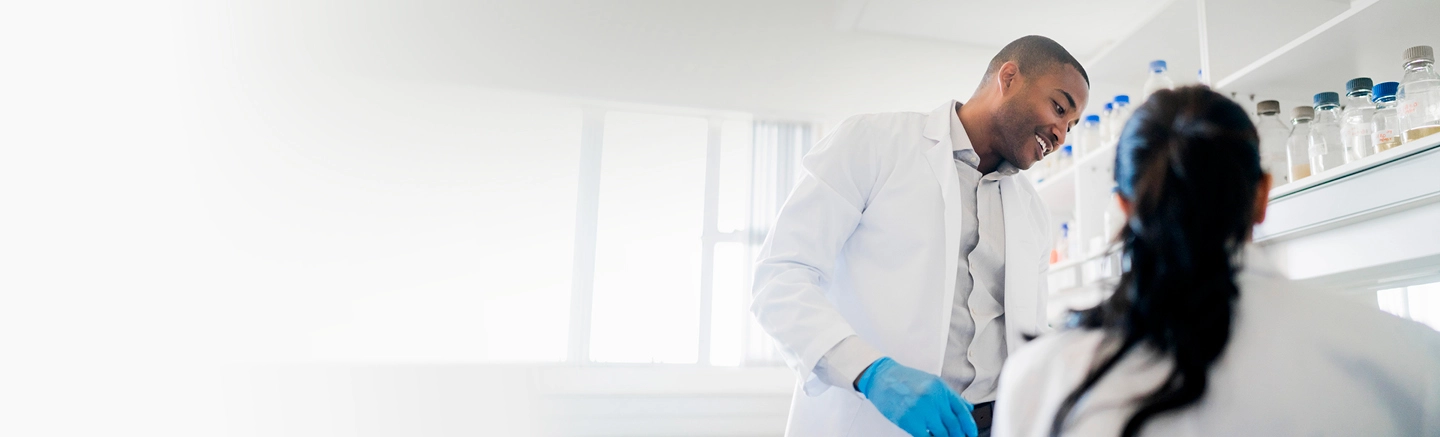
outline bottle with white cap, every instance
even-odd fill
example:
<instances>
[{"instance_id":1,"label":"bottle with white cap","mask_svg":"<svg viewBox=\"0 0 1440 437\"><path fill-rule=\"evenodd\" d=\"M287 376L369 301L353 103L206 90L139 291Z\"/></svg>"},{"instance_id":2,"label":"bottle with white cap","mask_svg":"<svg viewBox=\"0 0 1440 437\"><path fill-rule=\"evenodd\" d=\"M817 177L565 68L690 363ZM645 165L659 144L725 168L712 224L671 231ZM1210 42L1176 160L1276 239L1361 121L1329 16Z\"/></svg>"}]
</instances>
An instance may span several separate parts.
<instances>
[{"instance_id":1,"label":"bottle with white cap","mask_svg":"<svg viewBox=\"0 0 1440 437\"><path fill-rule=\"evenodd\" d=\"M1375 154L1376 150L1372 138L1372 127L1373 117L1376 110L1372 97L1373 82L1370 78L1363 77L1350 80L1346 85L1347 90L1344 108L1342 115L1343 119L1341 128L1343 141L1346 152L1346 162L1351 162Z\"/></svg>"},{"instance_id":2,"label":"bottle with white cap","mask_svg":"<svg viewBox=\"0 0 1440 437\"><path fill-rule=\"evenodd\" d=\"M1148 100L1149 96L1155 92L1162 89L1173 89L1175 85L1173 81L1167 74L1168 69L1165 60L1156 60L1149 63L1150 74L1144 85L1142 101Z\"/></svg>"},{"instance_id":3,"label":"bottle with white cap","mask_svg":"<svg viewBox=\"0 0 1440 437\"><path fill-rule=\"evenodd\" d=\"M1401 122L1404 132L1404 141L1409 142L1436 133L1440 133L1440 77L1433 68L1434 56L1432 46L1415 46L1404 51L1405 72L1396 94Z\"/></svg>"},{"instance_id":4,"label":"bottle with white cap","mask_svg":"<svg viewBox=\"0 0 1440 437\"><path fill-rule=\"evenodd\" d=\"M1341 139L1340 125L1339 94L1334 92L1323 92L1314 95L1314 116L1309 137L1309 152L1312 172L1318 173L1341 166L1346 163L1343 143Z\"/></svg>"},{"instance_id":5,"label":"bottle with white cap","mask_svg":"<svg viewBox=\"0 0 1440 437\"><path fill-rule=\"evenodd\" d=\"M1290 166L1289 181L1295 182L1312 175L1309 153L1309 137L1311 130L1310 123L1314 115L1314 108L1306 105L1292 109L1292 126L1287 144L1287 160Z\"/></svg>"},{"instance_id":6,"label":"bottle with white cap","mask_svg":"<svg viewBox=\"0 0 1440 437\"><path fill-rule=\"evenodd\" d=\"M1262 168L1271 176L1272 184L1276 186L1289 182L1289 167L1286 152L1287 141L1290 133L1291 127L1279 118L1280 108L1279 102L1274 100L1265 100L1257 104L1257 118L1256 127L1260 142L1259 149Z\"/></svg>"}]
</instances>

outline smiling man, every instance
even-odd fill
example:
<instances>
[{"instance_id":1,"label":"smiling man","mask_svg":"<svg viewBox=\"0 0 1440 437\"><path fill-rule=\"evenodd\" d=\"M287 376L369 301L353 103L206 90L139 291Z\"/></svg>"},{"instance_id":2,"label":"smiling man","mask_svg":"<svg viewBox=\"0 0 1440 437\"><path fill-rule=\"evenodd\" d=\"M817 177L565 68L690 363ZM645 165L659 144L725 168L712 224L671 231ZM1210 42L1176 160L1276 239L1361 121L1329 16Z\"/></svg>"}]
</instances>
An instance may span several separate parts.
<instances>
[{"instance_id":1,"label":"smiling man","mask_svg":"<svg viewBox=\"0 0 1440 437\"><path fill-rule=\"evenodd\" d=\"M1051 238L1049 215L1030 182L1018 174L1060 147L1088 99L1089 80L1082 66L1060 45L1046 37L1026 36L1007 45L991 60L981 85L967 102L950 101L930 113L893 113L856 116L844 122L803 159L805 173L778 216L756 263L752 312L776 342L801 381L791 405L788 436L987 436L999 373L1008 354L1045 325L1046 271Z\"/></svg>"}]
</instances>

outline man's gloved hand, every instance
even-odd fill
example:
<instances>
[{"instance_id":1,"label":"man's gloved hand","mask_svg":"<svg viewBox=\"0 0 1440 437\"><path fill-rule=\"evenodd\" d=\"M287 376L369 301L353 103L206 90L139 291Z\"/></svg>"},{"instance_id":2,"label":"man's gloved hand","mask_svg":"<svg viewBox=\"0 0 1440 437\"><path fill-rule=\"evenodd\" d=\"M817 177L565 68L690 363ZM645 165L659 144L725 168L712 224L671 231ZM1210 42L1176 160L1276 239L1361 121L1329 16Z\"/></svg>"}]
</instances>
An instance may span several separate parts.
<instances>
[{"instance_id":1,"label":"man's gloved hand","mask_svg":"<svg viewBox=\"0 0 1440 437\"><path fill-rule=\"evenodd\" d=\"M882 357L870 365L858 378L856 386L886 418L913 436L922 437L934 436L943 437L976 437L978 430L971 413L973 406L961 398L937 376L898 364L888 357Z\"/></svg>"}]
</instances>

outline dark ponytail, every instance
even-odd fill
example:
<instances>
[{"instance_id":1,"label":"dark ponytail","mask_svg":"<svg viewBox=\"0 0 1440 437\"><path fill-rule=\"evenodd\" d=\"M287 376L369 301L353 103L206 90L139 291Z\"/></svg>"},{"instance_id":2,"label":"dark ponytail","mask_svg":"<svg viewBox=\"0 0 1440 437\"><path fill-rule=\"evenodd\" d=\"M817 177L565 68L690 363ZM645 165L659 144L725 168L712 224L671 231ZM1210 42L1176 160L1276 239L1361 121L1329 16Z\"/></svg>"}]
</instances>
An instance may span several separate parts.
<instances>
[{"instance_id":1,"label":"dark ponytail","mask_svg":"<svg viewBox=\"0 0 1440 437\"><path fill-rule=\"evenodd\" d=\"M1256 130L1242 107L1205 87L1186 87L1154 93L1126 124L1116 152L1115 177L1120 195L1130 203L1130 218L1118 237L1123 243L1121 280L1112 295L1095 308L1079 312L1074 320L1081 328L1102 329L1110 346L1118 344L1063 402L1052 423L1051 436L1058 436L1079 399L1109 372L1125 355L1143 345L1174 362L1174 368L1157 388L1137 400L1138 408L1124 426L1121 436L1134 436L1155 416L1194 404L1206 391L1209 368L1220 358L1230 337L1234 303L1239 293L1236 283L1237 257L1248 240L1253 221L1257 189L1262 179Z\"/></svg>"}]
</instances>

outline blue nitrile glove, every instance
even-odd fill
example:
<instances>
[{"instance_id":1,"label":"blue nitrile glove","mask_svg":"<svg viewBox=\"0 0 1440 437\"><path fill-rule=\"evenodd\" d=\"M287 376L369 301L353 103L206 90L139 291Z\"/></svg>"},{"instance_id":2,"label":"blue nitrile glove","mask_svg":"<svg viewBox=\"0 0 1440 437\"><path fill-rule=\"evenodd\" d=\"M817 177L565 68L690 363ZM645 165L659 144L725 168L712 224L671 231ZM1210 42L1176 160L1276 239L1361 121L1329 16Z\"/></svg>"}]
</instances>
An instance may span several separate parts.
<instances>
[{"instance_id":1,"label":"blue nitrile glove","mask_svg":"<svg viewBox=\"0 0 1440 437\"><path fill-rule=\"evenodd\" d=\"M888 357L882 357L870 365L860 376L856 384L859 391L866 396L885 417L912 436L923 437L933 436L944 437L976 437L978 430L971 413L973 406L961 398L937 376L898 364Z\"/></svg>"}]
</instances>

